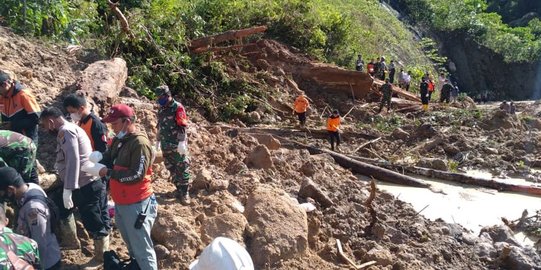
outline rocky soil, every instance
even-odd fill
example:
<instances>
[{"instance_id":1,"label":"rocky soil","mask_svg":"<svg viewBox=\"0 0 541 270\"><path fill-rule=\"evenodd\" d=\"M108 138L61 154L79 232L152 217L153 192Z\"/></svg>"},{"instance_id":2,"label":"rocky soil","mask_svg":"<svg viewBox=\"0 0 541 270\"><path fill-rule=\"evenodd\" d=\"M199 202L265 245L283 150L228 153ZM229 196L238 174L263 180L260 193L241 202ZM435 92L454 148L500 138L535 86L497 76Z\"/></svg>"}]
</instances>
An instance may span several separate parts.
<instances>
[{"instance_id":1,"label":"rocky soil","mask_svg":"<svg viewBox=\"0 0 541 270\"><path fill-rule=\"evenodd\" d=\"M327 154L312 155L267 133L273 130L290 139L327 148L327 141L309 131L295 129L289 106L298 90L286 81L287 75L278 73L272 75L277 79L267 100L272 110L256 110L258 116L251 115L252 130L239 120L232 123L210 123L188 105L188 112L192 121L189 131L193 199L190 206L182 206L173 196L174 189L162 164L154 164L154 187L160 204L159 215L152 233L161 269L186 269L188 265L215 236L227 236L242 243L252 256L257 269L352 269L337 253L336 239L341 240L346 256L358 263L376 261L369 269L520 269L541 268L541 259L536 251L522 247L514 239L508 227L503 226L485 229L480 236L473 235L459 225L427 220L407 203L398 200L391 195L371 188L369 180L341 167ZM357 101L353 103L348 95L314 91L308 93L314 104L309 116L309 127L320 130L323 126L322 107L339 108L344 115L355 104L350 116L345 119L343 151L365 157L449 169L452 160L459 164L456 169L487 168L498 174L532 175L532 182L540 179L529 168L539 166L540 147L539 104L527 104L519 106L520 116L503 115L494 108L466 109L460 103L455 107L438 107L428 114L415 110L411 112L374 115L376 104ZM71 91L86 64L54 47L17 37L0 27L0 47L5 55L0 62L0 69L11 69L35 92L41 104L51 104L66 91ZM136 109L141 126L154 141L157 122L155 116L156 105L139 97L128 88L117 101L132 104ZM89 260L92 253L91 240L79 229L83 245L82 250L63 251L66 269L77 269L77 265ZM54 138L42 134L38 156L47 169L52 170ZM112 247L125 257L127 252L118 232L114 229ZM355 152L359 145L379 137L383 138ZM233 76L249 76L249 71L231 70ZM305 203L313 204L317 209L307 212ZM372 191L373 201L367 204Z\"/></svg>"}]
</instances>

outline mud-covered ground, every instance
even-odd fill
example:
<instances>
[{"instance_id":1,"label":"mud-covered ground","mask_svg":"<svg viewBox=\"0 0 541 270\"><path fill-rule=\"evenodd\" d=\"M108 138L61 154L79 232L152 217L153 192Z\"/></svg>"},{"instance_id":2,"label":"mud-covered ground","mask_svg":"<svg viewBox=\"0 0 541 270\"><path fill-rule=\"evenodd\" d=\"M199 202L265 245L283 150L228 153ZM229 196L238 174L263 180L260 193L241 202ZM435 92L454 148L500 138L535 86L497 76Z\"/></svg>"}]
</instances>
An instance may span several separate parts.
<instances>
[{"instance_id":1,"label":"mud-covered ground","mask_svg":"<svg viewBox=\"0 0 541 270\"><path fill-rule=\"evenodd\" d=\"M193 200L189 206L183 206L173 196L174 189L162 164L154 164L154 188L160 204L158 218L152 232L161 269L186 269L188 265L215 236L228 236L246 246L258 269L352 269L337 252L336 239L341 241L346 256L358 264L375 261L368 269L526 269L541 267L541 260L535 251L522 247L514 241L509 228L502 226L488 229L479 236L470 234L459 225L427 220L409 205L386 193L376 190L370 207L367 203L372 190L369 183L336 164L328 154L312 155L267 134L269 130L279 131L281 136L295 141L328 148L325 138L314 133L297 129L289 107L298 91L284 80L288 75L276 71L267 85L269 110L261 108L245 115L253 130L242 128L246 124L239 121L225 124L208 122L187 104L191 122L189 133ZM465 109L462 103L454 107L435 106L431 112L425 114L416 109L406 112L374 114L377 104L358 101L354 104L349 97L313 90L307 92L313 101L308 123L311 130L322 130L324 123L322 112L325 107L338 108L344 114L355 106L344 120L342 152L372 158L449 170L487 169L498 175L531 175L530 180L537 181L540 177L529 168L539 167L539 104L519 104L519 115L503 114L493 107ZM5 55L0 62L0 69L11 69L35 92L41 104L49 104L71 86L85 65L57 48L25 40L0 28L0 45ZM121 97L118 101L133 104L137 111L141 126L154 141L157 122L155 118L156 104L131 95ZM92 242L81 228L79 235L83 244L82 250L63 251L66 269L74 269L92 257ZM54 138L42 133L38 157L51 174L54 155ZM126 258L126 249L118 233L114 229L111 246ZM302 206L303 202L316 205L316 210L307 213ZM246 72L234 71L231 76L250 76L249 68ZM383 138L356 151L361 144L379 138Z\"/></svg>"}]
</instances>

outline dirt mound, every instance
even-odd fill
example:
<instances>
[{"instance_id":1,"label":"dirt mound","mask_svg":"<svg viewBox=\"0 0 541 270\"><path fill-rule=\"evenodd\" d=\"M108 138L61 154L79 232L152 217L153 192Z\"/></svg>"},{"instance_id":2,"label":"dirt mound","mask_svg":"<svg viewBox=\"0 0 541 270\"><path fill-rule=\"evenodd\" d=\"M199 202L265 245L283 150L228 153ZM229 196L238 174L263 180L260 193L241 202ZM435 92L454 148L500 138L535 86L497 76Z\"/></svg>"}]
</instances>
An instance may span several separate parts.
<instances>
[{"instance_id":1,"label":"dirt mound","mask_svg":"<svg viewBox=\"0 0 541 270\"><path fill-rule=\"evenodd\" d=\"M73 57L64 52L58 47L35 40L30 41L14 34L8 28L0 27L0 49L1 53L0 70L8 70L14 73L18 79L26 86L31 89L37 100L41 105L50 104L55 97L64 89L75 83L77 72L85 68L86 64L78 61Z\"/></svg>"}]
</instances>

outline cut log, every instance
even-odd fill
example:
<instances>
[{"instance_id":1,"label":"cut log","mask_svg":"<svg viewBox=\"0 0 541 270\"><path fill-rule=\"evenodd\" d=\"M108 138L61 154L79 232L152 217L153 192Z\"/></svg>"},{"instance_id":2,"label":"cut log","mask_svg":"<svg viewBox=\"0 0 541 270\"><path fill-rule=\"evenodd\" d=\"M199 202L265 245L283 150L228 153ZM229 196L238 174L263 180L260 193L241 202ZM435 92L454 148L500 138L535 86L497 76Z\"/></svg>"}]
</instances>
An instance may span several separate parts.
<instances>
[{"instance_id":1,"label":"cut log","mask_svg":"<svg viewBox=\"0 0 541 270\"><path fill-rule=\"evenodd\" d=\"M474 177L466 174L448 172L437 170L412 166L400 166L399 168L409 173L415 174L437 179L445 180L462 184L472 185L484 187L494 189L501 191L505 191L514 192L532 195L541 195L541 187L515 184L510 183L506 183L494 180Z\"/></svg>"},{"instance_id":2,"label":"cut log","mask_svg":"<svg viewBox=\"0 0 541 270\"><path fill-rule=\"evenodd\" d=\"M197 48L208 47L212 47L212 45L227 41L239 39L258 33L266 32L267 28L266 26L258 26L249 28L237 30L232 30L222 33L197 39L191 41L189 46L191 50L196 50Z\"/></svg>"},{"instance_id":3,"label":"cut log","mask_svg":"<svg viewBox=\"0 0 541 270\"><path fill-rule=\"evenodd\" d=\"M392 88L393 93L397 94L398 96L408 100L415 101L419 102L420 104L421 100L420 97L419 97L415 94L411 92L406 91L401 88L397 86L393 85ZM385 82L378 79L374 79L374 86L375 84L378 88L385 83Z\"/></svg>"},{"instance_id":4,"label":"cut log","mask_svg":"<svg viewBox=\"0 0 541 270\"><path fill-rule=\"evenodd\" d=\"M431 188L431 185L421 180L386 169L353 159L345 155L336 152L307 145L290 140L282 137L275 136L280 140L293 144L298 147L306 149L312 154L319 154L324 153L328 154L340 165L345 168L351 169L353 172L364 175L369 177L373 177L379 180L386 182L410 186L426 188Z\"/></svg>"},{"instance_id":5,"label":"cut log","mask_svg":"<svg viewBox=\"0 0 541 270\"><path fill-rule=\"evenodd\" d=\"M112 60L98 61L88 66L82 73L81 77L77 79L76 86L77 90L76 93L86 97L87 101L97 105L93 109L100 114L100 110L108 108L115 103L124 85L128 75L127 63L122 58L115 58Z\"/></svg>"}]
</instances>

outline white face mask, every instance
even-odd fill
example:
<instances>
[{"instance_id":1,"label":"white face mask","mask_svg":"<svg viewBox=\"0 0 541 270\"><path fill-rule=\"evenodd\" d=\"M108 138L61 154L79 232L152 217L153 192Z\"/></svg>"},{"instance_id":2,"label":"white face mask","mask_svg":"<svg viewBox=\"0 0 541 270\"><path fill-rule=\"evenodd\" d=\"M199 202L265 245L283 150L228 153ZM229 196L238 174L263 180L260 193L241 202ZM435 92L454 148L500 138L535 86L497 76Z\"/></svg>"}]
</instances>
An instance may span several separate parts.
<instances>
[{"instance_id":1,"label":"white face mask","mask_svg":"<svg viewBox=\"0 0 541 270\"><path fill-rule=\"evenodd\" d=\"M78 113L71 113L70 115L71 119L75 122L79 122L81 119L82 118L80 114Z\"/></svg>"}]
</instances>

